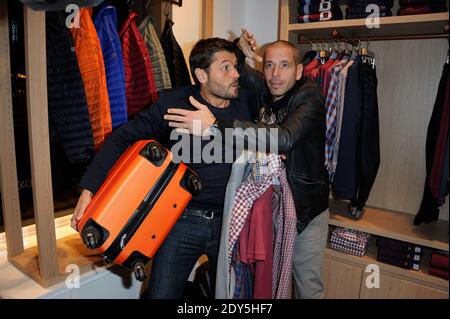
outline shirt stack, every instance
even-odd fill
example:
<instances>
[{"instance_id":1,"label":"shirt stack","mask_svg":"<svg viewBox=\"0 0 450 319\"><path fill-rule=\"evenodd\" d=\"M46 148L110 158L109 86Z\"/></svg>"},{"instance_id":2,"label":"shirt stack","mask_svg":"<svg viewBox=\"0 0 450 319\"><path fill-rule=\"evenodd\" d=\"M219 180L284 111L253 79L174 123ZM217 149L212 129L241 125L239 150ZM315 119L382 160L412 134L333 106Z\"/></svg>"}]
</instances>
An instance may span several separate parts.
<instances>
[{"instance_id":1,"label":"shirt stack","mask_svg":"<svg viewBox=\"0 0 450 319\"><path fill-rule=\"evenodd\" d=\"M400 0L400 8L397 13L398 16L410 15L425 14L437 13L442 12L447 12L446 0Z\"/></svg>"},{"instance_id":2,"label":"shirt stack","mask_svg":"<svg viewBox=\"0 0 450 319\"><path fill-rule=\"evenodd\" d=\"M377 242L378 251L377 256L377 261L400 267L407 269L419 270L422 257L422 247L414 244L400 241L388 238L380 237Z\"/></svg>"},{"instance_id":3,"label":"shirt stack","mask_svg":"<svg viewBox=\"0 0 450 319\"><path fill-rule=\"evenodd\" d=\"M318 22L322 21L339 20L343 20L343 15L338 3L338 0L298 0L298 22L301 23Z\"/></svg>"},{"instance_id":4,"label":"shirt stack","mask_svg":"<svg viewBox=\"0 0 450 319\"><path fill-rule=\"evenodd\" d=\"M445 251L434 251L436 252L432 252L430 261L429 274L432 275L440 277L448 280L449 278L449 253Z\"/></svg>"},{"instance_id":5,"label":"shirt stack","mask_svg":"<svg viewBox=\"0 0 450 319\"><path fill-rule=\"evenodd\" d=\"M330 248L344 252L350 254L358 256L363 256L367 251L370 245L370 241L371 237L370 234L346 228L336 227L336 229L332 232L330 240Z\"/></svg>"},{"instance_id":6,"label":"shirt stack","mask_svg":"<svg viewBox=\"0 0 450 319\"><path fill-rule=\"evenodd\" d=\"M377 11L374 11L373 7L367 7L370 5L376 5L378 8L380 17L392 16L392 12L391 10L393 6L393 0L349 0L348 5L346 9L346 19L362 19L366 18L370 15L374 15Z\"/></svg>"}]
</instances>

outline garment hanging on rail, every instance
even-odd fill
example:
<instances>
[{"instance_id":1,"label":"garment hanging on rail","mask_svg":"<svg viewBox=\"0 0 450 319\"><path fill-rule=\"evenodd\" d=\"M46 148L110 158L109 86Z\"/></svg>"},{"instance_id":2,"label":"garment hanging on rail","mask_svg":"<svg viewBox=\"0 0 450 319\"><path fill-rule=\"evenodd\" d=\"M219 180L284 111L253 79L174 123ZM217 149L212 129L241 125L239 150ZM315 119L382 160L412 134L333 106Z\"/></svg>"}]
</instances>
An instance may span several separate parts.
<instances>
[{"instance_id":1,"label":"garment hanging on rail","mask_svg":"<svg viewBox=\"0 0 450 319\"><path fill-rule=\"evenodd\" d=\"M159 39L156 33L151 16L147 16L142 22L139 29L149 50L150 54L151 60L154 76L155 85L158 92L163 89L169 89L172 87L171 84L169 71L167 65L166 59Z\"/></svg>"},{"instance_id":2,"label":"garment hanging on rail","mask_svg":"<svg viewBox=\"0 0 450 319\"><path fill-rule=\"evenodd\" d=\"M140 33L135 21L137 17L137 12L131 12L119 33L122 44L122 48L124 63L126 86L126 96L127 100L128 116L132 117L137 113L145 108L149 107L157 100L158 96L155 85L153 72L150 55L149 51Z\"/></svg>"},{"instance_id":3,"label":"garment hanging on rail","mask_svg":"<svg viewBox=\"0 0 450 319\"><path fill-rule=\"evenodd\" d=\"M296 234L296 218L294 201L287 179L285 168L278 156L274 155L265 156L260 154L243 169L239 166L242 161L233 164L231 186L227 187L224 216L224 222L222 227L221 248L218 261L218 267L226 277L221 276L218 271L216 286L216 298L270 298L281 299L290 298L292 271L291 273L293 247ZM253 228L257 224L264 228L270 226L273 231L264 233L265 241L258 237L262 234ZM278 194L278 204L274 205L274 192ZM235 169L240 170L241 176L235 176ZM265 215L261 209L252 209L264 205ZM271 220L266 219L270 210ZM248 282L248 278L252 278L250 288ZM270 271L272 280L267 280ZM256 249L261 253L258 257L256 253ZM273 185L274 179L280 182ZM278 186L282 190L277 192ZM256 283L255 280L264 281ZM241 183L236 181L241 178ZM252 218L250 223L247 218ZM273 254L267 250L273 250ZM245 152L243 156L249 155Z\"/></svg>"},{"instance_id":4,"label":"garment hanging on rail","mask_svg":"<svg viewBox=\"0 0 450 319\"><path fill-rule=\"evenodd\" d=\"M83 82L75 53L72 49L74 45L71 33L65 24L65 15L61 12L48 12L46 15L46 41L47 75L48 105L50 139L52 142L57 141L61 141L64 151L71 163L79 163L88 162L92 157L94 153L94 142L87 102Z\"/></svg>"},{"instance_id":5,"label":"garment hanging on rail","mask_svg":"<svg viewBox=\"0 0 450 319\"><path fill-rule=\"evenodd\" d=\"M84 85L89 111L95 146L97 150L103 143L105 139L112 131L112 125L108 92L106 78L104 61L101 47L95 27L91 18L91 9L82 8L80 11L80 28L70 28L75 44L75 50Z\"/></svg>"},{"instance_id":6,"label":"garment hanging on rail","mask_svg":"<svg viewBox=\"0 0 450 319\"><path fill-rule=\"evenodd\" d=\"M316 81L326 93L327 122L325 156L325 165L328 171L334 198L350 200L349 213L355 217L360 217L376 177L380 161L379 128L377 92L377 80L375 67L369 58L355 54L351 56L342 52L333 52L328 60L321 59L318 53L315 59L305 66L304 76Z\"/></svg>"},{"instance_id":7,"label":"garment hanging on rail","mask_svg":"<svg viewBox=\"0 0 450 319\"><path fill-rule=\"evenodd\" d=\"M176 40L172 29L174 22L170 20L166 20L165 26L160 38L161 44L164 51L165 56L170 76L172 87L176 88L191 84L191 81L189 71L185 61L183 53L181 48Z\"/></svg>"},{"instance_id":8,"label":"garment hanging on rail","mask_svg":"<svg viewBox=\"0 0 450 319\"><path fill-rule=\"evenodd\" d=\"M418 212L414 220L414 225L432 222L438 220L440 211L439 207L444 203L445 197L448 193L448 138L449 86L449 64L445 63L438 89L438 91L430 121L428 126L426 144L426 176L422 201Z\"/></svg>"},{"instance_id":9,"label":"garment hanging on rail","mask_svg":"<svg viewBox=\"0 0 450 319\"><path fill-rule=\"evenodd\" d=\"M112 128L114 129L127 122L128 118L127 112L126 97L124 69L122 52L120 40L117 31L117 18L116 9L112 6L102 6L95 18L94 23L99 39L104 60L109 100L110 104L110 112L112 120Z\"/></svg>"}]
</instances>

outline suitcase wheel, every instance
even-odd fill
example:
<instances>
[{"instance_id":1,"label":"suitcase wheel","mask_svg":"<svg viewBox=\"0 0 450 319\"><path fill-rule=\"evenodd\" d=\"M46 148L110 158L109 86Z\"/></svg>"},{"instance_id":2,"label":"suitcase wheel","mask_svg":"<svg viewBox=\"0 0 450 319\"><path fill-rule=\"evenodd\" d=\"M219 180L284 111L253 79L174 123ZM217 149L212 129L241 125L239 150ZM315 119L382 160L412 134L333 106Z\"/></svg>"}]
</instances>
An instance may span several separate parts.
<instances>
[{"instance_id":1,"label":"suitcase wheel","mask_svg":"<svg viewBox=\"0 0 450 319\"><path fill-rule=\"evenodd\" d=\"M156 143L149 143L147 147L147 151L146 154L148 159L152 162L156 162L160 161L163 157L163 150L162 150L160 145Z\"/></svg>"},{"instance_id":2,"label":"suitcase wheel","mask_svg":"<svg viewBox=\"0 0 450 319\"><path fill-rule=\"evenodd\" d=\"M189 179L188 187L190 192L194 195L198 194L199 193L202 191L202 185L201 181L196 177L197 176L191 175Z\"/></svg>"},{"instance_id":3,"label":"suitcase wheel","mask_svg":"<svg viewBox=\"0 0 450 319\"><path fill-rule=\"evenodd\" d=\"M136 280L142 282L145 280L146 276L144 268L145 265L144 264L142 261L138 261L133 264L133 270Z\"/></svg>"},{"instance_id":4,"label":"suitcase wheel","mask_svg":"<svg viewBox=\"0 0 450 319\"><path fill-rule=\"evenodd\" d=\"M100 239L100 233L96 228L92 227L88 227L87 229L82 232L82 238L84 242L88 249L95 249L99 247Z\"/></svg>"}]
</instances>

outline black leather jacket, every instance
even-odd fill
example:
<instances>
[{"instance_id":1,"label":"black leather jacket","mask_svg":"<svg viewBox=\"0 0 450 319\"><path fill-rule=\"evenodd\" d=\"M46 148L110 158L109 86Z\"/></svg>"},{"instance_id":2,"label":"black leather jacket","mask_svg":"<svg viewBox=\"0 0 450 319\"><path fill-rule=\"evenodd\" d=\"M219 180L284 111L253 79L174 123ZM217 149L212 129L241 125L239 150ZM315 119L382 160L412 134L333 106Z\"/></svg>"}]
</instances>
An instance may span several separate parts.
<instances>
[{"instance_id":1,"label":"black leather jacket","mask_svg":"<svg viewBox=\"0 0 450 319\"><path fill-rule=\"evenodd\" d=\"M299 233L303 231L311 220L328 208L329 187L328 176L324 163L325 157L326 111L324 97L320 89L314 82L301 78L283 99L284 103L282 108L277 111L277 124L267 125L261 122L255 123L237 120L231 121L218 121L219 128L224 135L226 128L277 128L278 132L278 144L279 152L286 155L286 166L289 183L293 194L297 216L297 228ZM245 67L240 79L240 85L258 93L257 105L262 115L266 115L272 111L269 103L266 102L270 96L264 80L261 73ZM274 136L266 129L266 140L268 144ZM247 147L254 147L249 138Z\"/></svg>"}]
</instances>

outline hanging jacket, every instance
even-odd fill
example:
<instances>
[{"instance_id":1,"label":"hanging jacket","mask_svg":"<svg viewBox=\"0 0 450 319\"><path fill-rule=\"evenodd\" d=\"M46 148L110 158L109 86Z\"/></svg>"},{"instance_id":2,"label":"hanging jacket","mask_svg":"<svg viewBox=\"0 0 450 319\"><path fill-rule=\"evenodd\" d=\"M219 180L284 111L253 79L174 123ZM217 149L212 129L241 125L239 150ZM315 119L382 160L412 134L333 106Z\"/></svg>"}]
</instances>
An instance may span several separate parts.
<instances>
[{"instance_id":1,"label":"hanging jacket","mask_svg":"<svg viewBox=\"0 0 450 319\"><path fill-rule=\"evenodd\" d=\"M112 129L109 100L106 81L105 69L102 51L98 37L88 9L80 9L80 28L71 28L75 44L75 49L84 85L89 111L91 124L93 131L95 146L97 150L102 144L107 136L111 133Z\"/></svg>"},{"instance_id":2,"label":"hanging jacket","mask_svg":"<svg viewBox=\"0 0 450 319\"><path fill-rule=\"evenodd\" d=\"M436 98L427 131L426 146L426 176L422 201L419 210L414 219L414 225L419 225L424 222L427 223L438 220L440 211L439 208L442 204L440 200L441 194L437 199L433 194L430 186L430 180L434 162L434 158L436 153L436 149L440 147L447 147L444 145L438 145L438 141L440 126L446 103L448 108L448 97L449 75L449 65L445 64L441 77Z\"/></svg>"},{"instance_id":3,"label":"hanging jacket","mask_svg":"<svg viewBox=\"0 0 450 319\"><path fill-rule=\"evenodd\" d=\"M119 34L122 44L122 48L125 74L127 107L129 117L133 117L134 114L153 104L158 98L154 80L153 72L149 52L141 35L135 21L138 13L131 12L121 29Z\"/></svg>"},{"instance_id":4,"label":"hanging jacket","mask_svg":"<svg viewBox=\"0 0 450 319\"><path fill-rule=\"evenodd\" d=\"M149 50L150 54L152 67L153 69L155 85L158 92L163 89L167 89L171 88L170 76L163 50L160 41L157 36L152 20L151 16L147 16L142 22L139 29Z\"/></svg>"},{"instance_id":5,"label":"hanging jacket","mask_svg":"<svg viewBox=\"0 0 450 319\"><path fill-rule=\"evenodd\" d=\"M190 85L191 83L189 72L184 57L183 53L181 48L177 42L173 33L172 28L174 24L171 20L166 20L165 26L163 31L161 35L161 43L169 70L172 87L176 88L181 86Z\"/></svg>"},{"instance_id":6,"label":"hanging jacket","mask_svg":"<svg viewBox=\"0 0 450 319\"><path fill-rule=\"evenodd\" d=\"M107 85L110 107L110 112L112 120L112 128L114 129L127 122L128 117L127 114L126 99L125 82L123 61L121 45L117 30L117 15L115 7L111 6L103 6L96 16L94 23L98 36L102 50L105 66Z\"/></svg>"},{"instance_id":7,"label":"hanging jacket","mask_svg":"<svg viewBox=\"0 0 450 319\"><path fill-rule=\"evenodd\" d=\"M64 14L55 12L50 12L46 14L46 41L47 63L47 78L49 123L50 135L52 141L61 141L64 151L71 163L79 163L88 162L94 154L94 143L92 131L84 88L75 52L72 50L74 45L72 37L65 24L65 18Z\"/></svg>"},{"instance_id":8,"label":"hanging jacket","mask_svg":"<svg viewBox=\"0 0 450 319\"><path fill-rule=\"evenodd\" d=\"M98 5L105 0L19 0L30 7L34 10L44 11L61 11L65 10L68 5L74 4L80 7L90 7Z\"/></svg>"}]
</instances>

